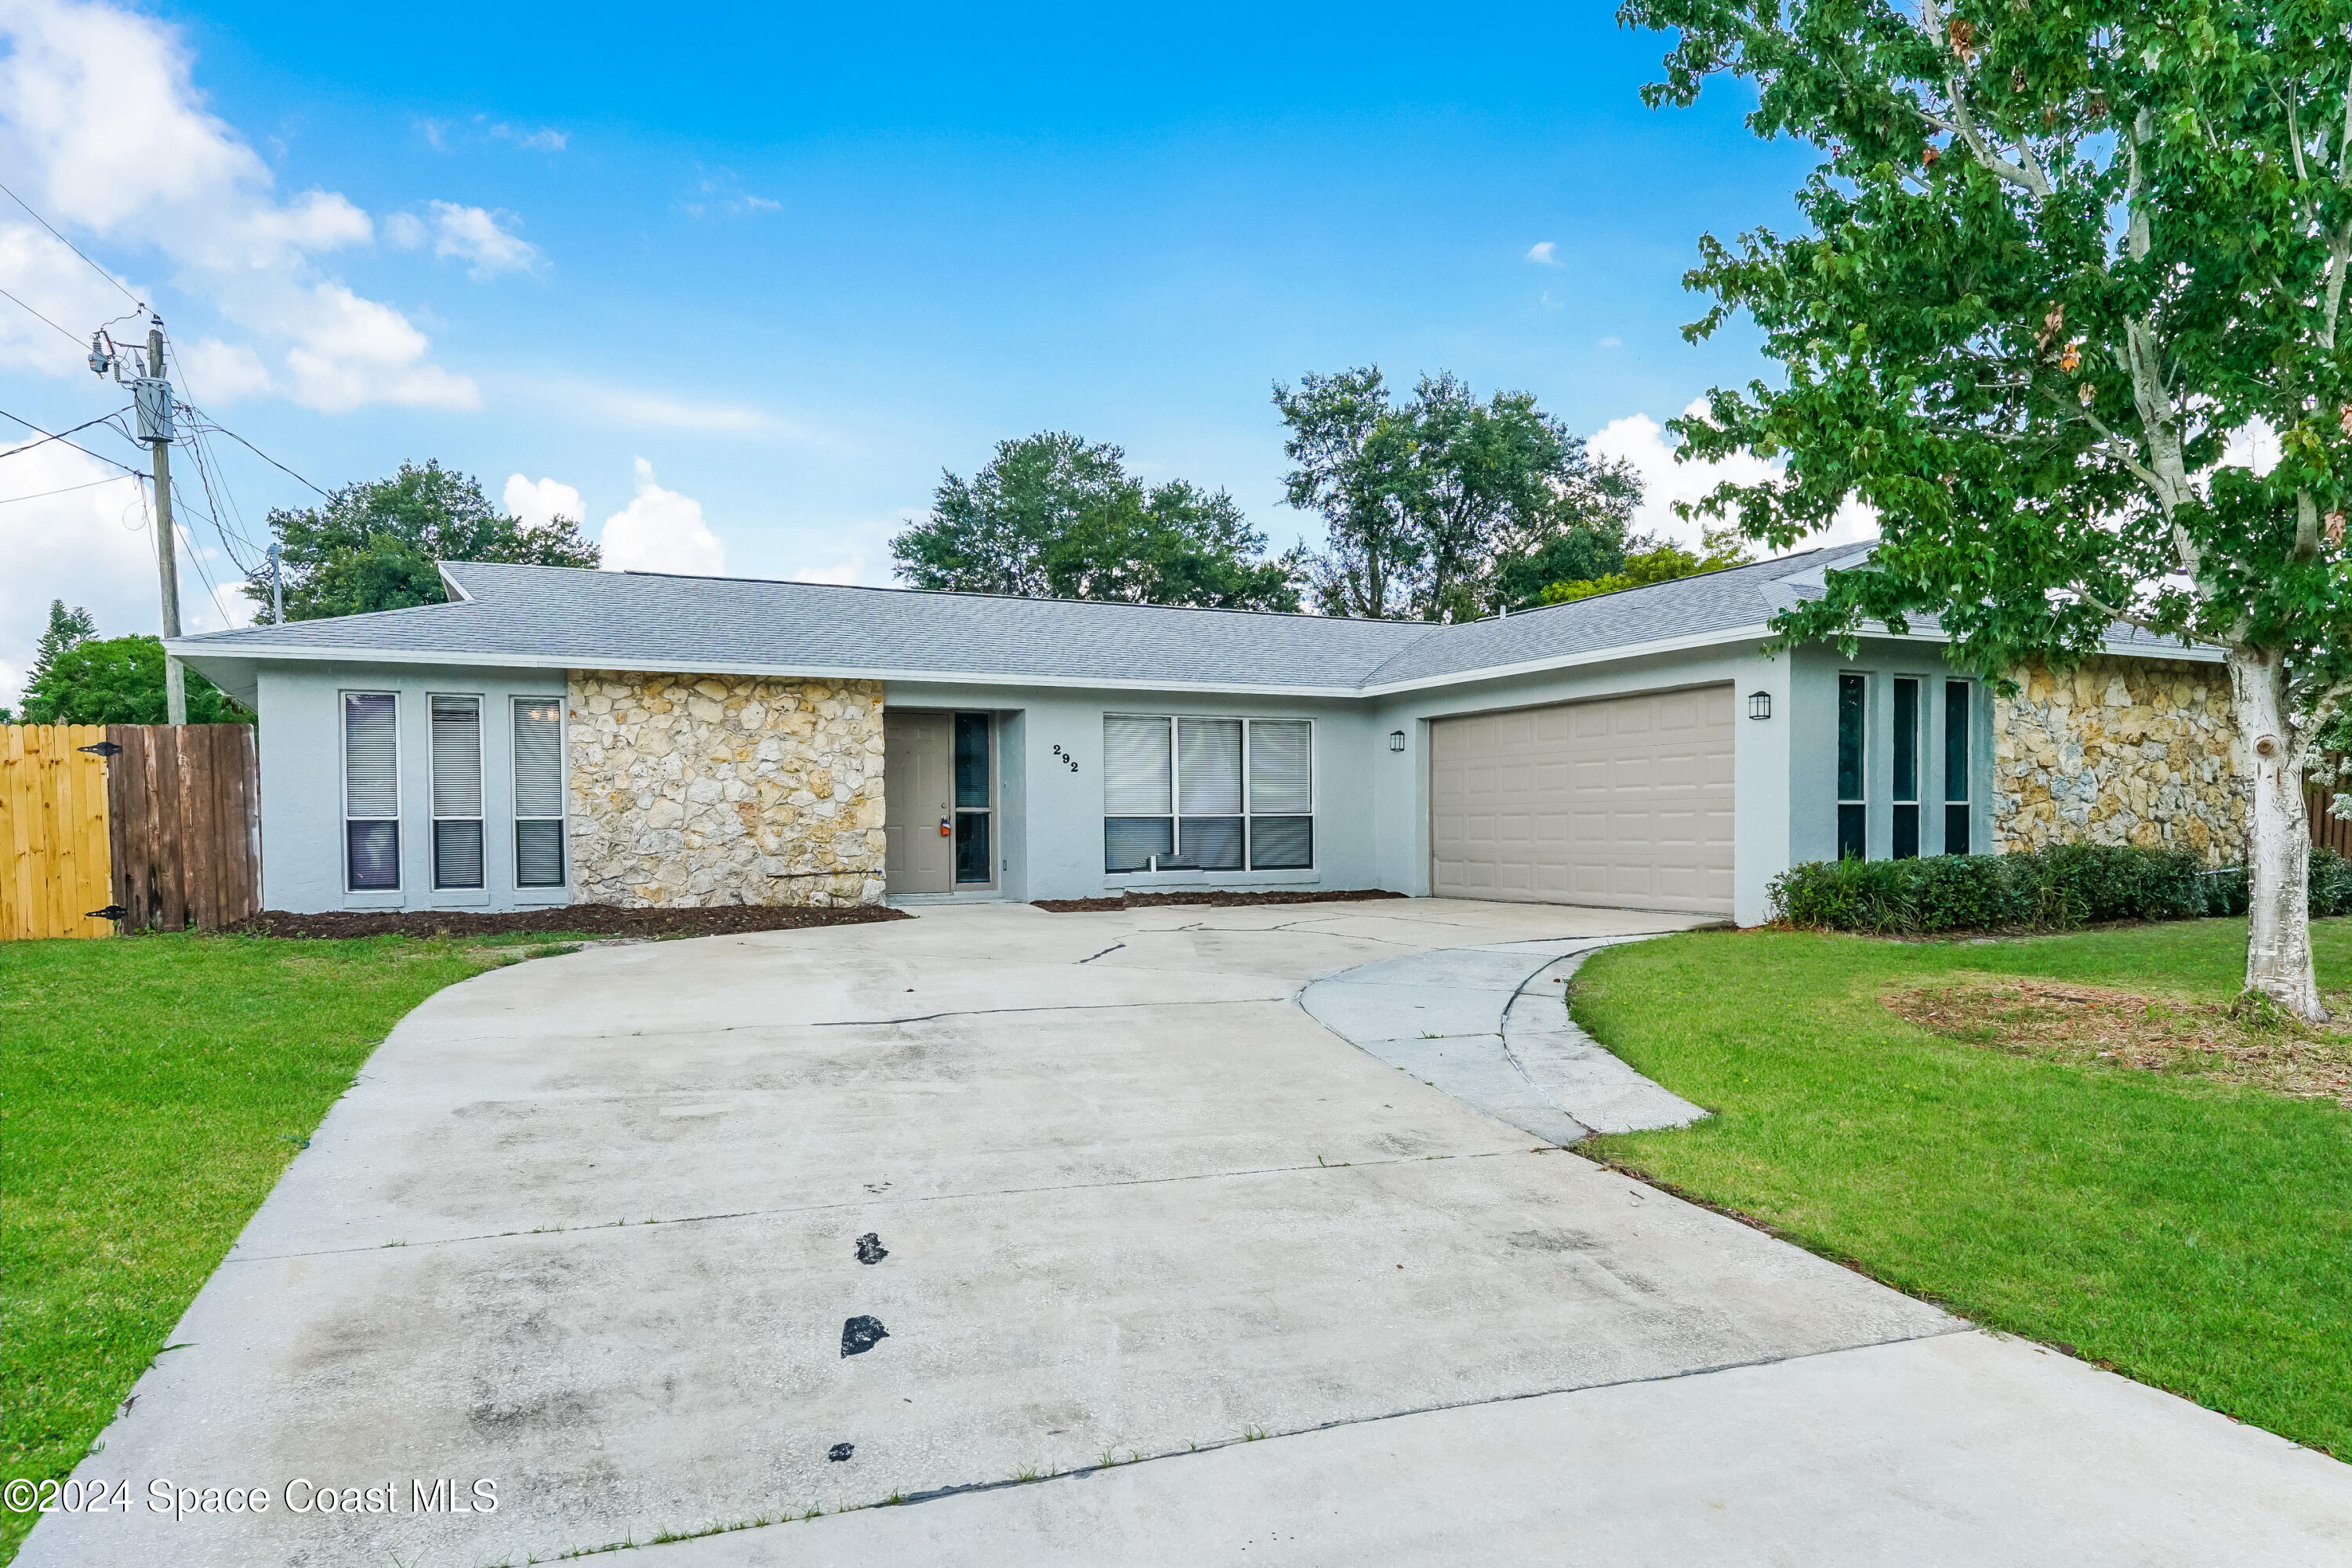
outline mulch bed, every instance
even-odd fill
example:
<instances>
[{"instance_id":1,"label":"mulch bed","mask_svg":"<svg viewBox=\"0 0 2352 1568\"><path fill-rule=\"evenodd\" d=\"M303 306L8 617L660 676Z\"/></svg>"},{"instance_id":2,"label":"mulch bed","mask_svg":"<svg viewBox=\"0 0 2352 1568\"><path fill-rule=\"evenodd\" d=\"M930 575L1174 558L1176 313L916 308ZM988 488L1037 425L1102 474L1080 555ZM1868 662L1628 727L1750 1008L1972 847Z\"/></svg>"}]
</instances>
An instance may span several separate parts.
<instances>
[{"instance_id":1,"label":"mulch bed","mask_svg":"<svg viewBox=\"0 0 2352 1568\"><path fill-rule=\"evenodd\" d=\"M421 937L549 933L636 938L692 937L881 921L910 918L899 910L872 906L822 908L741 906L629 909L593 903L520 911L331 911L309 914L267 910L226 929L229 933L297 939L342 939L395 935Z\"/></svg>"},{"instance_id":2,"label":"mulch bed","mask_svg":"<svg viewBox=\"0 0 2352 1568\"><path fill-rule=\"evenodd\" d=\"M1367 889L1251 892L1223 891L1133 893L1112 898L1035 900L1034 907L1051 912L1095 912L1168 906L1239 907L1402 899L1407 895L1382 889Z\"/></svg>"},{"instance_id":3,"label":"mulch bed","mask_svg":"<svg viewBox=\"0 0 2352 1568\"><path fill-rule=\"evenodd\" d=\"M2112 989L2036 981L1964 983L1891 994L1883 999L1893 1012L1924 1029L1965 1042L2042 1059L2184 1075L2261 1088L2298 1098L2330 1099L2352 1108L2352 1037L2341 1026L2315 1028L2284 1018L2246 1017L2221 1005L2147 996Z\"/></svg>"}]
</instances>

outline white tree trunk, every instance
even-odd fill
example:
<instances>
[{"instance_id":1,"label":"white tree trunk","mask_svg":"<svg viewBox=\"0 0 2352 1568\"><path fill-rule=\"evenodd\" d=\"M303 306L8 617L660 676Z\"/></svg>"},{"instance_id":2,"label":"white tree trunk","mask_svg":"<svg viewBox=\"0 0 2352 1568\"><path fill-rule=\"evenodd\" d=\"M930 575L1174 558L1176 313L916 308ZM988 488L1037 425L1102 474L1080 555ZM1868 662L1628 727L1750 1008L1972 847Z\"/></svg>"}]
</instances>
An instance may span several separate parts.
<instances>
[{"instance_id":1,"label":"white tree trunk","mask_svg":"<svg viewBox=\"0 0 2352 1568\"><path fill-rule=\"evenodd\" d=\"M2298 1018L2316 1022L2327 1019L2318 993L2309 933L2308 885L2309 835L2301 758L2286 713L2284 660L2277 651L2231 647L2227 657L2242 761L2250 784L2248 859L2250 921L2245 984Z\"/></svg>"}]
</instances>

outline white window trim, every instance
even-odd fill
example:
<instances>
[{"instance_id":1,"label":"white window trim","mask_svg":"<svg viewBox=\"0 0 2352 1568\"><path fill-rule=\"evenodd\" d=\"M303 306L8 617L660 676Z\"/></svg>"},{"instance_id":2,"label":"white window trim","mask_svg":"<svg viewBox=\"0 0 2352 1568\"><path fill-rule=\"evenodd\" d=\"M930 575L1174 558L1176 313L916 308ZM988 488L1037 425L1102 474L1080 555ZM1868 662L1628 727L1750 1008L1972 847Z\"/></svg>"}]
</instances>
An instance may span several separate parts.
<instances>
[{"instance_id":1,"label":"white window trim","mask_svg":"<svg viewBox=\"0 0 2352 1568\"><path fill-rule=\"evenodd\" d=\"M485 892L488 884L488 794L487 777L488 737L485 721L486 693L427 692L425 698L427 737L427 795L429 879L434 892ZM436 700L456 699L473 701L476 712L477 796L480 815L470 817L444 817L437 812L438 760L432 744L433 704ZM446 886L440 882L437 828L442 821L477 821L482 826L482 857L481 881L470 886Z\"/></svg>"},{"instance_id":2,"label":"white window trim","mask_svg":"<svg viewBox=\"0 0 2352 1568\"><path fill-rule=\"evenodd\" d=\"M1171 825L1172 859L1182 856L1181 771L1179 721L1238 721L1244 726L1240 762L1243 808L1235 815L1242 824L1244 866L1222 870L1183 871L1181 875L1209 877L1302 876L1318 871L1322 847L1319 830L1321 769L1319 760L1319 721L1305 715L1251 716L1228 713L1162 714L1106 711L1101 718L1163 722L1168 725L1169 787L1169 818ZM1252 765L1255 725L1261 722L1307 725L1308 799L1306 811L1256 811ZM1306 816L1309 822L1310 859L1306 866L1260 868L1254 864L1251 823L1261 815L1270 817ZM1147 867L1127 871L1105 871L1111 878L1150 878L1179 874L1164 868L1156 871ZM1102 819L1110 817L1106 798ZM1107 757L1103 773L1108 785L1108 769ZM1131 814L1143 817L1160 814Z\"/></svg>"},{"instance_id":3,"label":"white window trim","mask_svg":"<svg viewBox=\"0 0 2352 1568\"><path fill-rule=\"evenodd\" d=\"M568 696L509 694L508 731L509 802L512 830L509 836L513 862L510 870L517 893L528 896L547 896L570 889L572 885L568 828L569 735ZM524 817L520 811L520 759L514 745L514 707L524 704L538 704L553 702L557 717L557 799L559 816ZM526 884L521 881L520 827L524 822L556 822L562 876L557 883Z\"/></svg>"},{"instance_id":4,"label":"white window trim","mask_svg":"<svg viewBox=\"0 0 2352 1568\"><path fill-rule=\"evenodd\" d=\"M338 857L341 863L343 889L346 896L378 897L401 894L405 887L404 861L406 851L400 830L404 805L402 775L404 760L401 733L399 691L376 689L339 689L336 700L338 763L340 786ZM354 817L351 815L349 699L355 696L385 697L392 700L394 754L393 771L394 805L392 816ZM355 885L349 828L352 823L389 820L394 825L394 884L390 887L362 888Z\"/></svg>"}]
</instances>

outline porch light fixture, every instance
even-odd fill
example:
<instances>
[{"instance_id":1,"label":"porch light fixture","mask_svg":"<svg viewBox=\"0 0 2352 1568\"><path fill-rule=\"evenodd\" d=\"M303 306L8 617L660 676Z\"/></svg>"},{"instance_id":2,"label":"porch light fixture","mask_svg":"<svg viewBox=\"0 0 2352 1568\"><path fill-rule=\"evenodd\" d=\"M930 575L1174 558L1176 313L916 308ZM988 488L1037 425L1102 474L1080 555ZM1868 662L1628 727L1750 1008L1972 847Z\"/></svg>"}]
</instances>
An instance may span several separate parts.
<instances>
[{"instance_id":1,"label":"porch light fixture","mask_svg":"<svg viewBox=\"0 0 2352 1568\"><path fill-rule=\"evenodd\" d=\"M1759 690L1751 694L1748 700L1748 716L1753 720L1769 720L1771 713L1771 699L1769 691Z\"/></svg>"},{"instance_id":2,"label":"porch light fixture","mask_svg":"<svg viewBox=\"0 0 2352 1568\"><path fill-rule=\"evenodd\" d=\"M1389 750L1395 753L1404 752L1406 745L1406 738L1402 730L1391 731L1389 740Z\"/></svg>"}]
</instances>

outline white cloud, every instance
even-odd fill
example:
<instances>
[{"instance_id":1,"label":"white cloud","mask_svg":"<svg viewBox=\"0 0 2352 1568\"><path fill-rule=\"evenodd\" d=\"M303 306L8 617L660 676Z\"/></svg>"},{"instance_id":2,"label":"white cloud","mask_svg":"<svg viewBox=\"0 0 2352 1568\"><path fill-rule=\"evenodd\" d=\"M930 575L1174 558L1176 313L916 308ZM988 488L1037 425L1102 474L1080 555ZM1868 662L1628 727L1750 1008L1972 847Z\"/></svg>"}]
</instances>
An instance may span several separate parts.
<instances>
[{"instance_id":1,"label":"white cloud","mask_svg":"<svg viewBox=\"0 0 2352 1568\"><path fill-rule=\"evenodd\" d=\"M1613 335L1601 337L1597 342L1597 346L1603 349L1614 349L1622 346L1622 338Z\"/></svg>"},{"instance_id":2,"label":"white cloud","mask_svg":"<svg viewBox=\"0 0 2352 1568\"><path fill-rule=\"evenodd\" d=\"M120 470L54 441L19 452L0 467L0 705L16 706L53 598L91 611L102 637L157 633L160 624L158 580L143 487ZM178 556L184 629L193 634L249 621L250 607L236 590L242 575L217 551L192 546L188 531L205 525L184 518ZM217 599L206 589L206 575L219 591Z\"/></svg>"},{"instance_id":3,"label":"white cloud","mask_svg":"<svg viewBox=\"0 0 2352 1568\"><path fill-rule=\"evenodd\" d=\"M422 247L428 240L429 235L425 225L412 213L395 212L385 216L383 225L383 238L394 247L404 250L415 250Z\"/></svg>"},{"instance_id":4,"label":"white cloud","mask_svg":"<svg viewBox=\"0 0 2352 1568\"><path fill-rule=\"evenodd\" d=\"M1555 257L1556 242L1548 240L1535 244L1525 253L1524 259L1534 264L1557 267L1562 265Z\"/></svg>"},{"instance_id":5,"label":"white cloud","mask_svg":"<svg viewBox=\"0 0 2352 1568\"><path fill-rule=\"evenodd\" d=\"M696 402L623 387L579 386L572 389L586 405L608 419L620 424L721 434L762 434L814 441L814 434L761 410L739 405Z\"/></svg>"},{"instance_id":6,"label":"white cloud","mask_svg":"<svg viewBox=\"0 0 2352 1568\"><path fill-rule=\"evenodd\" d=\"M179 345L178 353L184 395L207 407L221 405L267 391L272 384L271 373L257 353L246 344L231 344L209 337Z\"/></svg>"},{"instance_id":7,"label":"white cloud","mask_svg":"<svg viewBox=\"0 0 2352 1568\"><path fill-rule=\"evenodd\" d=\"M436 232L434 249L436 257L466 260L470 276L480 281L505 271L528 271L535 268L542 258L540 250L504 226L514 215L436 200L429 203Z\"/></svg>"},{"instance_id":8,"label":"white cloud","mask_svg":"<svg viewBox=\"0 0 2352 1568\"><path fill-rule=\"evenodd\" d=\"M568 518L576 523L584 520L585 512L580 490L549 477L533 482L520 473L514 473L505 482L502 498L507 513L532 526L545 526L557 518Z\"/></svg>"},{"instance_id":9,"label":"white cloud","mask_svg":"<svg viewBox=\"0 0 2352 1568\"><path fill-rule=\"evenodd\" d=\"M2276 466L2282 455L2281 442L2275 429L2268 421L2258 418L2232 434L2226 440L2221 464L2247 468L2258 477L2265 476Z\"/></svg>"},{"instance_id":10,"label":"white cloud","mask_svg":"<svg viewBox=\"0 0 2352 1568\"><path fill-rule=\"evenodd\" d=\"M1725 481L1750 484L1777 479L1781 467L1745 452L1720 461L1680 462L1663 426L1643 413L1612 421L1589 440L1589 449L1593 456L1629 463L1642 478L1644 498L1633 518L1633 530L1694 547L1707 521L1683 520L1673 511L1674 503L1697 501ZM1851 500L1838 512L1829 530L1802 542L1798 548L1808 549L1875 537L1874 514ZM1702 398L1684 409L1685 416L1703 416L1707 407Z\"/></svg>"},{"instance_id":11,"label":"white cloud","mask_svg":"<svg viewBox=\"0 0 2352 1568\"><path fill-rule=\"evenodd\" d=\"M635 459L636 495L626 508L606 519L600 538L603 563L607 570L640 570L695 574L719 574L724 572L725 547L707 527L699 502L656 485L651 464L642 458Z\"/></svg>"},{"instance_id":12,"label":"white cloud","mask_svg":"<svg viewBox=\"0 0 2352 1568\"><path fill-rule=\"evenodd\" d=\"M314 407L337 411L375 402L467 408L479 405L474 384L431 363L429 342L394 307L361 298L321 268L322 258L373 238L371 217L341 195L315 189L281 198L268 166L234 129L207 110L191 79L192 60L174 29L132 11L72 0L11 0L0 16L0 158L20 192L51 221L109 245L152 252L178 292L196 297L258 342L234 381L249 392L273 390ZM58 321L78 334L129 305L86 268L68 294L57 243L25 222L0 221L0 261L23 259L63 312ZM53 332L36 327L58 343L38 366L61 375L81 368ZM0 331L0 357L9 357L18 336L14 324ZM256 384L252 365L263 364L268 381Z\"/></svg>"},{"instance_id":13,"label":"white cloud","mask_svg":"<svg viewBox=\"0 0 2352 1568\"><path fill-rule=\"evenodd\" d=\"M804 556L786 575L792 580L847 585L887 585L892 581L888 540L909 523L929 514L910 509L893 521L860 522L841 530L828 531L825 546Z\"/></svg>"},{"instance_id":14,"label":"white cloud","mask_svg":"<svg viewBox=\"0 0 2352 1568\"><path fill-rule=\"evenodd\" d=\"M736 216L781 210L781 201L745 192L736 173L723 166L713 170L698 166L694 196L678 204L681 211L697 219L713 214Z\"/></svg>"},{"instance_id":15,"label":"white cloud","mask_svg":"<svg viewBox=\"0 0 2352 1568\"><path fill-rule=\"evenodd\" d=\"M562 152L568 146L569 133L551 127L541 127L534 131L525 131L520 128L501 123L489 125L489 132L494 136L509 142L527 150L552 152Z\"/></svg>"}]
</instances>

